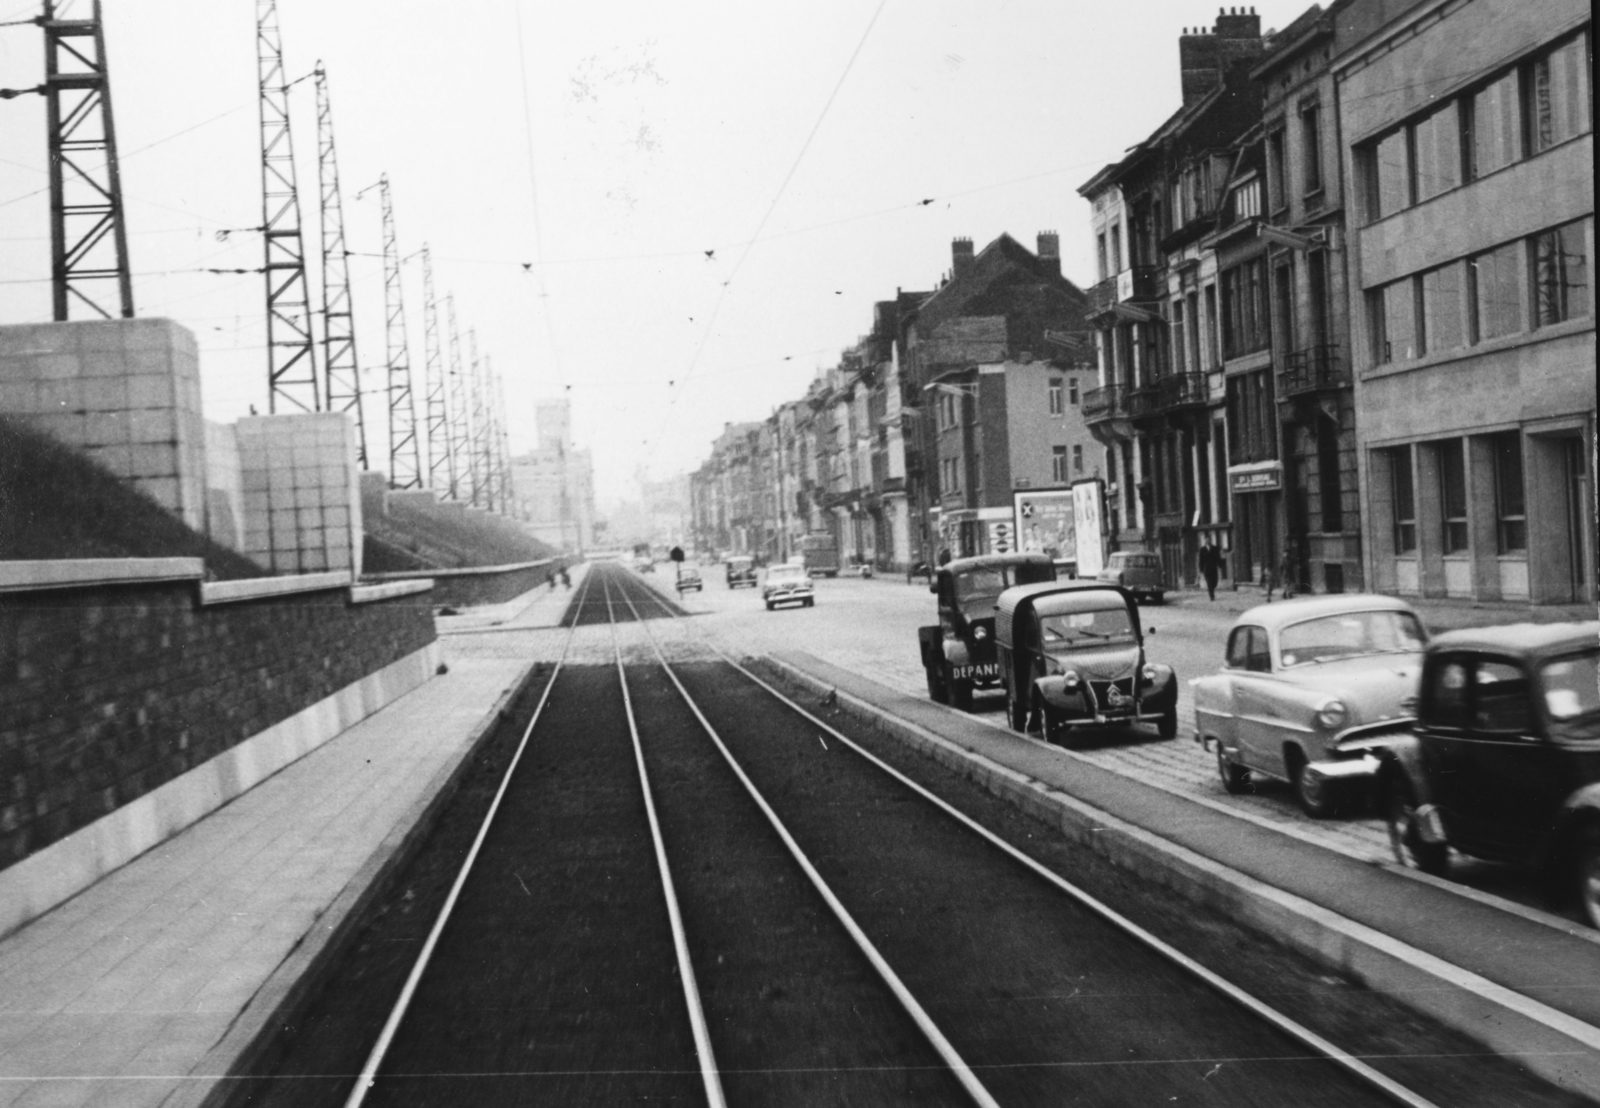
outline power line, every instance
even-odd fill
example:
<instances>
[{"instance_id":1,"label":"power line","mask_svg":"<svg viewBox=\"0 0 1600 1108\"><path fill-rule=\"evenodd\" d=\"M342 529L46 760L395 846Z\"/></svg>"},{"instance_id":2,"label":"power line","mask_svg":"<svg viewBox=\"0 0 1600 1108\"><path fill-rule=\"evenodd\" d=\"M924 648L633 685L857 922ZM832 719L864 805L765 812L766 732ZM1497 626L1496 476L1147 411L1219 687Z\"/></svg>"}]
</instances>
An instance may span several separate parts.
<instances>
[{"instance_id":1,"label":"power line","mask_svg":"<svg viewBox=\"0 0 1600 1108\"><path fill-rule=\"evenodd\" d=\"M543 267L542 229L532 133L531 114L520 0L512 0L515 12L524 119L525 139L534 230L535 259L534 264L539 285L539 296L558 384L564 384L564 375L554 329Z\"/></svg>"}]
</instances>

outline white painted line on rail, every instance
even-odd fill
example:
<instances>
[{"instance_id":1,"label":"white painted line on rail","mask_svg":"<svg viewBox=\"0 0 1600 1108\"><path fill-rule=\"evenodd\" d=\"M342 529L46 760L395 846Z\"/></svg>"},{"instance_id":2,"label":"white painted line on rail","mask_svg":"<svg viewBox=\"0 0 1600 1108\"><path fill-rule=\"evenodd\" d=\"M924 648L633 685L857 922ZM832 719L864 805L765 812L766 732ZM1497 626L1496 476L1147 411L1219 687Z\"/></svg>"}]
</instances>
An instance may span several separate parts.
<instances>
[{"instance_id":1,"label":"white painted line on rail","mask_svg":"<svg viewBox=\"0 0 1600 1108\"><path fill-rule=\"evenodd\" d=\"M624 668L609 585L603 582L617 669L657 863L664 892L683 989L699 1061L703 1085L711 1108L727 1108L693 965L687 946L686 933L653 799L653 795Z\"/></svg>"},{"instance_id":2,"label":"white painted line on rail","mask_svg":"<svg viewBox=\"0 0 1600 1108\"><path fill-rule=\"evenodd\" d=\"M1001 1108L980 1081L818 873L777 815L742 769L667 662L658 642L645 621L640 620L662 667L750 796L765 816L797 863L857 946L879 974L976 1104L983 1108ZM632 608L632 600L624 596Z\"/></svg>"},{"instance_id":3,"label":"white painted line on rail","mask_svg":"<svg viewBox=\"0 0 1600 1108\"><path fill-rule=\"evenodd\" d=\"M575 635L578 620L575 615L572 627L562 651L507 768L472 845L395 1004L345 1102L345 1108L360 1108L392 1043L472 868L526 747L564 664L567 651ZM578 601L580 611L588 590L586 580Z\"/></svg>"}]
</instances>

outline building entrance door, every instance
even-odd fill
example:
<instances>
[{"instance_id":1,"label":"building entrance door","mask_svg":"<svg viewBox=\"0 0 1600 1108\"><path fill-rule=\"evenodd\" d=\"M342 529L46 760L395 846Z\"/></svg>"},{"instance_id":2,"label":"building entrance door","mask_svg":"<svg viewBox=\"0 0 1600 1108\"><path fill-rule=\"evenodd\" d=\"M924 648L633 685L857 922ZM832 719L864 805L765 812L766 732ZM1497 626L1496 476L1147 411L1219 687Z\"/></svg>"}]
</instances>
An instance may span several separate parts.
<instances>
[{"instance_id":1,"label":"building entrance door","mask_svg":"<svg viewBox=\"0 0 1600 1108\"><path fill-rule=\"evenodd\" d=\"M1562 455L1570 585L1570 601L1577 602L1584 598L1586 590L1587 560L1583 541L1588 529L1585 524L1588 478L1583 449L1583 439L1579 436L1569 436L1560 439Z\"/></svg>"}]
</instances>

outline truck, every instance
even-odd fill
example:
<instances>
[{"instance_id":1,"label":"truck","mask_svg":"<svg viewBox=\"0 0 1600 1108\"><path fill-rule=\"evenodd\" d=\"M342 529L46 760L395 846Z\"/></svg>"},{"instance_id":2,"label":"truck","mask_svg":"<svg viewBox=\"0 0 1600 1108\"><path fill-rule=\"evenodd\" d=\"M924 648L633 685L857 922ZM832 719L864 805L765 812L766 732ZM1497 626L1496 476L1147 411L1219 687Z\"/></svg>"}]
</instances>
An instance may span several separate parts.
<instances>
[{"instance_id":1,"label":"truck","mask_svg":"<svg viewBox=\"0 0 1600 1108\"><path fill-rule=\"evenodd\" d=\"M800 541L802 561L808 576L813 577L817 576L836 577L840 566L837 542L832 534L824 532L817 532L803 536Z\"/></svg>"}]
</instances>

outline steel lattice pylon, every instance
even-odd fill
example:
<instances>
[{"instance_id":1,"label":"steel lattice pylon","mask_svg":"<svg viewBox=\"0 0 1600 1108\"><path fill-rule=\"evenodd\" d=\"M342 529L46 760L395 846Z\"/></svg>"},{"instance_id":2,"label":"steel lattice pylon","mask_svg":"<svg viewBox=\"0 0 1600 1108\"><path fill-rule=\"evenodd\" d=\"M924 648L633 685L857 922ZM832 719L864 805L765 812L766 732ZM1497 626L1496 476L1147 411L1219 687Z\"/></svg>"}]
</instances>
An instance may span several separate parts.
<instances>
[{"instance_id":1,"label":"steel lattice pylon","mask_svg":"<svg viewBox=\"0 0 1600 1108\"><path fill-rule=\"evenodd\" d=\"M511 517L515 517L515 493L507 421L507 411L502 378L497 375L495 381L498 421L498 446L501 477L501 490L502 514Z\"/></svg>"},{"instance_id":2,"label":"steel lattice pylon","mask_svg":"<svg viewBox=\"0 0 1600 1108\"><path fill-rule=\"evenodd\" d=\"M303 411L318 411L321 407L295 168L290 125L288 87L284 72L276 0L257 0L259 98L262 158L264 267L269 371L269 411L276 413L280 404Z\"/></svg>"},{"instance_id":3,"label":"steel lattice pylon","mask_svg":"<svg viewBox=\"0 0 1600 1108\"><path fill-rule=\"evenodd\" d=\"M452 460L450 467L450 499L461 500L463 483L467 477L470 458L468 410L469 401L466 379L462 369L459 335L455 311L453 293L446 296L446 310L450 351L450 367L449 442Z\"/></svg>"},{"instance_id":4,"label":"steel lattice pylon","mask_svg":"<svg viewBox=\"0 0 1600 1108\"><path fill-rule=\"evenodd\" d=\"M501 507L501 486L497 455L498 429L499 420L494 397L493 383L494 375L490 356L486 353L483 357L481 384L484 400L484 424L482 435L485 505L490 511L498 511Z\"/></svg>"},{"instance_id":5,"label":"steel lattice pylon","mask_svg":"<svg viewBox=\"0 0 1600 1108\"><path fill-rule=\"evenodd\" d=\"M481 444L485 417L480 374L481 366L477 346L475 329L468 329L468 339L470 358L470 371L467 381L470 411L470 419L468 436L468 470L470 478L470 503L475 506L480 505L484 491Z\"/></svg>"},{"instance_id":6,"label":"steel lattice pylon","mask_svg":"<svg viewBox=\"0 0 1600 1108\"><path fill-rule=\"evenodd\" d=\"M357 354L342 201L326 72L320 64L314 70L318 127L318 156L321 240L323 272L324 364L327 411L352 414L355 424L360 468L370 468L365 428L359 362Z\"/></svg>"},{"instance_id":7,"label":"steel lattice pylon","mask_svg":"<svg viewBox=\"0 0 1600 1108\"><path fill-rule=\"evenodd\" d=\"M47 100L53 311L55 321L68 321L74 297L103 318L114 317L82 288L85 282L116 281L121 318L134 316L122 198L99 0L95 0L90 20L56 20L53 0L45 0L42 24L45 33L46 79L41 89ZM91 167L88 163L102 158L104 164Z\"/></svg>"},{"instance_id":8,"label":"steel lattice pylon","mask_svg":"<svg viewBox=\"0 0 1600 1108\"><path fill-rule=\"evenodd\" d=\"M379 179L382 208L386 319L387 387L389 418L389 483L391 488L402 489L421 487L420 465L403 303L401 260L398 254L392 200L387 174Z\"/></svg>"},{"instance_id":9,"label":"steel lattice pylon","mask_svg":"<svg viewBox=\"0 0 1600 1108\"><path fill-rule=\"evenodd\" d=\"M448 493L453 484L453 456L450 443L450 423L446 377L431 265L431 251L425 243L421 249L424 289L425 384L424 419L428 445L427 487L441 493Z\"/></svg>"}]
</instances>

